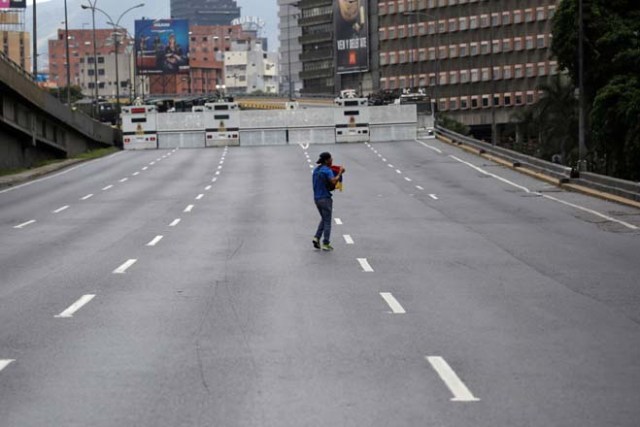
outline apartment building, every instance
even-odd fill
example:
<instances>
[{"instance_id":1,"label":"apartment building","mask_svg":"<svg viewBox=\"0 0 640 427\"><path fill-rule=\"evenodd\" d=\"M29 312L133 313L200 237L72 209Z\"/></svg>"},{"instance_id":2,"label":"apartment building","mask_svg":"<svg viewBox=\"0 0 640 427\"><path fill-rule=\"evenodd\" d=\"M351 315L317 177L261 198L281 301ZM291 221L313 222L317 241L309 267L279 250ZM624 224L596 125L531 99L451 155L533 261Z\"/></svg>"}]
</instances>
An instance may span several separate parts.
<instances>
[{"instance_id":1,"label":"apartment building","mask_svg":"<svg viewBox=\"0 0 640 427\"><path fill-rule=\"evenodd\" d=\"M80 86L83 94L88 97L95 96L96 71L98 84L98 96L113 98L116 92L115 53L115 46L114 33L112 29L96 29L96 56L94 57L92 29L69 29L69 65L71 85ZM67 61L65 39L65 32L62 28L57 31L57 38L49 41L48 47L50 82L59 87L67 87ZM118 75L121 87L120 94L128 93L130 87L133 91L133 81L131 76L133 39L125 33L120 33L119 37L118 60Z\"/></svg>"},{"instance_id":2,"label":"apartment building","mask_svg":"<svg viewBox=\"0 0 640 427\"><path fill-rule=\"evenodd\" d=\"M251 40L247 41L240 41L234 42L231 50L225 53L224 66L225 64L225 81L226 91L231 94L250 94L258 92L270 94L277 94L278 90L278 61L277 54L263 51L263 46L261 40Z\"/></svg>"},{"instance_id":3,"label":"apartment building","mask_svg":"<svg viewBox=\"0 0 640 427\"><path fill-rule=\"evenodd\" d=\"M552 21L556 8L556 0L391 0L379 2L380 89L397 90L408 88L425 88L440 110L469 125L485 125L507 123L515 110L534 103L539 99L539 85L558 72L558 64L550 55Z\"/></svg>"}]
</instances>

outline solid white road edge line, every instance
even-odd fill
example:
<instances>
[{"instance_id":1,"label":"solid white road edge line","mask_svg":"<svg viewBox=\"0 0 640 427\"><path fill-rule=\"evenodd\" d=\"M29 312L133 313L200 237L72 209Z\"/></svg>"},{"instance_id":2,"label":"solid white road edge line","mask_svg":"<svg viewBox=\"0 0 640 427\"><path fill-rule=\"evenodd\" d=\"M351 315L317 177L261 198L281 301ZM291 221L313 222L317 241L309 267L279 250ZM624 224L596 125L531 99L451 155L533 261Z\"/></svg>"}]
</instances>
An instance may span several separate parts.
<instances>
[{"instance_id":1,"label":"solid white road edge line","mask_svg":"<svg viewBox=\"0 0 640 427\"><path fill-rule=\"evenodd\" d=\"M170 224L169 225L170 227L174 227L180 223L181 221L181 219L176 219Z\"/></svg>"},{"instance_id":2,"label":"solid white road edge line","mask_svg":"<svg viewBox=\"0 0 640 427\"><path fill-rule=\"evenodd\" d=\"M194 205L188 205L184 210L183 212L186 213L188 213L192 211L194 207Z\"/></svg>"},{"instance_id":3,"label":"solid white road edge line","mask_svg":"<svg viewBox=\"0 0 640 427\"><path fill-rule=\"evenodd\" d=\"M374 272L373 268L371 266L366 258L359 258L357 259L364 272Z\"/></svg>"},{"instance_id":4,"label":"solid white road edge line","mask_svg":"<svg viewBox=\"0 0 640 427\"><path fill-rule=\"evenodd\" d=\"M95 159L65 170L59 173L41 178L36 180L30 181L26 183L14 186L0 191L0 195L1 194L19 189L28 186L44 181L46 181L71 172L83 167L87 166L92 163L122 154L125 151L120 151L113 154L99 159Z\"/></svg>"},{"instance_id":5,"label":"solid white road edge line","mask_svg":"<svg viewBox=\"0 0 640 427\"><path fill-rule=\"evenodd\" d=\"M55 214L62 212L70 207L69 205L66 205L62 207L52 212Z\"/></svg>"},{"instance_id":6,"label":"solid white road edge line","mask_svg":"<svg viewBox=\"0 0 640 427\"><path fill-rule=\"evenodd\" d=\"M353 245L355 243L353 239L350 235L343 235L344 241L345 239L346 244L351 245Z\"/></svg>"},{"instance_id":7,"label":"solid white road edge line","mask_svg":"<svg viewBox=\"0 0 640 427\"><path fill-rule=\"evenodd\" d=\"M15 359L2 359L4 360L0 360L0 371L4 370L7 366L13 362L15 362Z\"/></svg>"},{"instance_id":8,"label":"solid white road edge line","mask_svg":"<svg viewBox=\"0 0 640 427\"><path fill-rule=\"evenodd\" d=\"M382 298L386 301L389 306L394 314L406 314L405 310L402 306L392 294L387 292L381 292L380 294Z\"/></svg>"},{"instance_id":9,"label":"solid white road edge line","mask_svg":"<svg viewBox=\"0 0 640 427\"><path fill-rule=\"evenodd\" d=\"M30 225L36 222L36 220L31 220L26 222L13 227L16 229L21 229Z\"/></svg>"},{"instance_id":10,"label":"solid white road edge line","mask_svg":"<svg viewBox=\"0 0 640 427\"><path fill-rule=\"evenodd\" d=\"M634 225L614 218L591 209L583 207L579 205L564 201L555 197L540 193L541 192L535 192L535 194L556 202L591 214L601 218L621 225L632 230L638 230L640 227ZM528 188L514 183L497 175L488 172L468 162L466 162L454 156L448 156L488 176L490 176L500 181L522 190L528 193L533 193Z\"/></svg>"},{"instance_id":11,"label":"solid white road edge line","mask_svg":"<svg viewBox=\"0 0 640 427\"><path fill-rule=\"evenodd\" d=\"M58 315L54 316L56 318L72 318L74 313L75 313L85 305L91 301L96 295L89 294L82 296L79 300L74 303L68 308Z\"/></svg>"},{"instance_id":12,"label":"solid white road edge line","mask_svg":"<svg viewBox=\"0 0 640 427\"><path fill-rule=\"evenodd\" d=\"M145 246L156 246L163 238L163 236L162 235L158 235Z\"/></svg>"},{"instance_id":13,"label":"solid white road edge line","mask_svg":"<svg viewBox=\"0 0 640 427\"><path fill-rule=\"evenodd\" d=\"M115 270L112 272L115 274L123 274L132 266L137 262L137 259L130 259L127 261Z\"/></svg>"},{"instance_id":14,"label":"solid white road edge line","mask_svg":"<svg viewBox=\"0 0 640 427\"><path fill-rule=\"evenodd\" d=\"M454 396L450 401L465 402L473 402L480 401L480 399L476 398L444 359L438 356L427 356L426 358L433 368L435 370Z\"/></svg>"},{"instance_id":15,"label":"solid white road edge line","mask_svg":"<svg viewBox=\"0 0 640 427\"><path fill-rule=\"evenodd\" d=\"M567 206L589 213L609 221L617 223L626 227L632 230L636 230L640 229L639 227L634 225L611 217L598 212L594 210L590 209L568 202L562 200L545 194L540 194L545 198Z\"/></svg>"},{"instance_id":16,"label":"solid white road edge line","mask_svg":"<svg viewBox=\"0 0 640 427\"><path fill-rule=\"evenodd\" d=\"M421 141L417 140L415 141L425 147L430 149L440 154L442 154L443 153L441 149L431 146Z\"/></svg>"},{"instance_id":17,"label":"solid white road edge line","mask_svg":"<svg viewBox=\"0 0 640 427\"><path fill-rule=\"evenodd\" d=\"M343 223L341 219L339 218L335 218L335 223L338 225L342 225Z\"/></svg>"}]
</instances>

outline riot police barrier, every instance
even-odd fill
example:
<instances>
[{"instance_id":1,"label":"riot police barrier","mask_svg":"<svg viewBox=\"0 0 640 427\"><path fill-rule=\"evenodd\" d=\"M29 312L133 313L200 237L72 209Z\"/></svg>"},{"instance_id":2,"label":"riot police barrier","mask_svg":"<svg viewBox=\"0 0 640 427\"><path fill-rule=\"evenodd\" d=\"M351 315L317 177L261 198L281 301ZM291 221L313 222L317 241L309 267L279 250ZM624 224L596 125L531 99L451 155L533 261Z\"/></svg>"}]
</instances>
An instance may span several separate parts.
<instances>
[{"instance_id":1,"label":"riot police barrier","mask_svg":"<svg viewBox=\"0 0 640 427\"><path fill-rule=\"evenodd\" d=\"M417 114L415 105L370 106L356 99L357 105L346 104L329 108L313 108L282 110L258 110L242 111L230 105L213 104L200 111L184 113L157 113L154 106L124 107L122 118L125 149L186 148L199 148L230 145L253 146L297 144L325 144L359 142L387 142L416 139L417 129Z\"/></svg>"},{"instance_id":2,"label":"riot police barrier","mask_svg":"<svg viewBox=\"0 0 640 427\"><path fill-rule=\"evenodd\" d=\"M126 150L135 150L154 149L158 148L157 131L157 112L155 106L131 106L129 107L123 107L122 122L123 145Z\"/></svg>"},{"instance_id":3,"label":"riot police barrier","mask_svg":"<svg viewBox=\"0 0 640 427\"><path fill-rule=\"evenodd\" d=\"M205 104L205 147L226 146L235 146L240 145L240 111L237 103L233 102L219 102L215 103L209 103Z\"/></svg>"}]
</instances>

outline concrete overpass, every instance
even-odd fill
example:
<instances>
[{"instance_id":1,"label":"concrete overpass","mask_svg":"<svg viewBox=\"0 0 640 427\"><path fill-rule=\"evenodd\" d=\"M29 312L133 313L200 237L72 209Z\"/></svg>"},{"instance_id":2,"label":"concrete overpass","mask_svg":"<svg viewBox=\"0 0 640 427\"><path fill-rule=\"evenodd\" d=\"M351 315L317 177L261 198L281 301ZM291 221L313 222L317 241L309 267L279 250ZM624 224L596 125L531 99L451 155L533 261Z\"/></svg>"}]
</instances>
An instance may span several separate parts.
<instances>
[{"instance_id":1,"label":"concrete overpass","mask_svg":"<svg viewBox=\"0 0 640 427\"><path fill-rule=\"evenodd\" d=\"M82 113L73 111L35 83L32 76L0 53L0 168L14 168L29 167L40 161L55 158L63 158L87 151L89 149L113 145L118 138L116 130L93 119Z\"/></svg>"}]
</instances>

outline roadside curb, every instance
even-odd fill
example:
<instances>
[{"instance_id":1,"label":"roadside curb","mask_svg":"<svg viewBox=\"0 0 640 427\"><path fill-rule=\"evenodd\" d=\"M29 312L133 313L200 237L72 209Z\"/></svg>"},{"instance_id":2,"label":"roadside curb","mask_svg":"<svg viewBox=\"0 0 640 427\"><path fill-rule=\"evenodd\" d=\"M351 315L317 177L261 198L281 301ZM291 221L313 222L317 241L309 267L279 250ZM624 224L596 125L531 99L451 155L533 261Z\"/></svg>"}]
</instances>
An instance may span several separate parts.
<instances>
[{"instance_id":1,"label":"roadside curb","mask_svg":"<svg viewBox=\"0 0 640 427\"><path fill-rule=\"evenodd\" d=\"M0 188L12 187L42 176L52 173L77 164L88 161L88 159L68 159L57 163L48 165L11 175L0 177Z\"/></svg>"},{"instance_id":2,"label":"roadside curb","mask_svg":"<svg viewBox=\"0 0 640 427\"><path fill-rule=\"evenodd\" d=\"M635 208L640 209L640 202L605 192L592 189L581 185L564 182L561 180L521 166L517 166L508 161L486 153L480 150L453 142L451 139L437 135L438 140L475 155L494 162L510 169L524 174L566 190L598 198L607 201Z\"/></svg>"}]
</instances>

